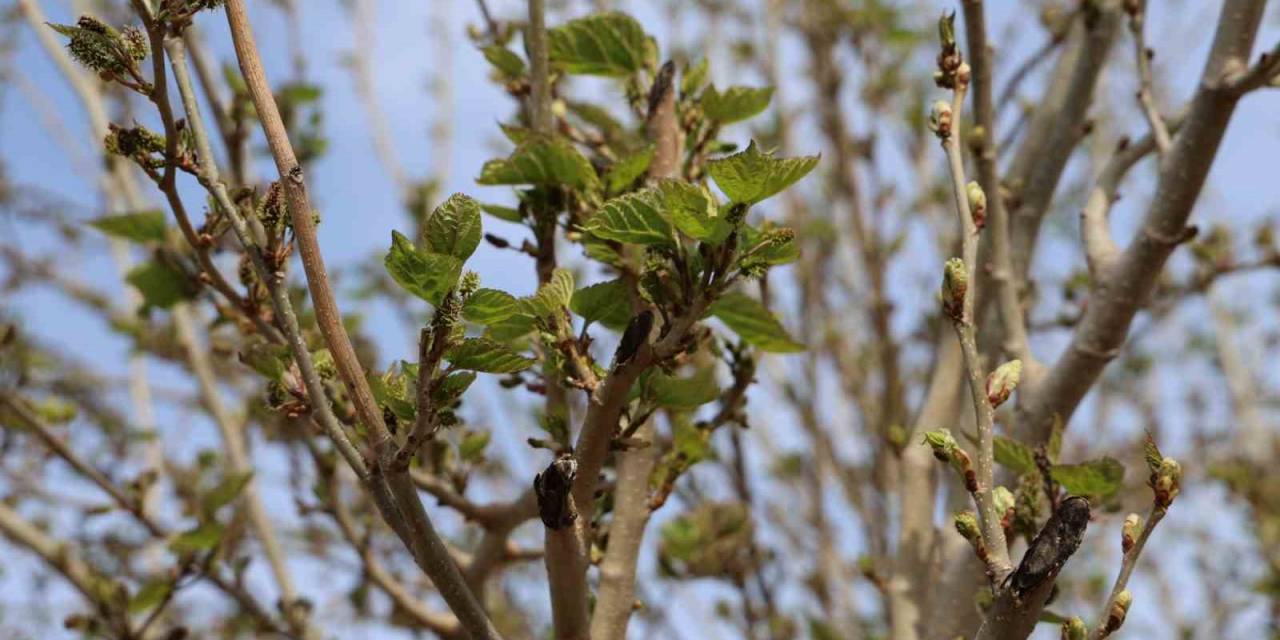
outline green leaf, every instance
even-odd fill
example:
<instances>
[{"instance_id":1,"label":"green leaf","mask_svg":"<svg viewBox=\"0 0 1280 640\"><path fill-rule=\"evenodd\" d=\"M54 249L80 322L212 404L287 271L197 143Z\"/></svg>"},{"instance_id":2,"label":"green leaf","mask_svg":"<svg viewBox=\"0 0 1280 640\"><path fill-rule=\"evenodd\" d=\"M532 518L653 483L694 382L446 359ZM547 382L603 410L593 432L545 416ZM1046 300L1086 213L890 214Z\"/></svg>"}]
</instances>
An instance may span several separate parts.
<instances>
[{"instance_id":1,"label":"green leaf","mask_svg":"<svg viewBox=\"0 0 1280 640\"><path fill-rule=\"evenodd\" d=\"M1023 474L1037 470L1034 454L1031 448L1016 440L1003 436L994 436L994 457L996 462L1018 474Z\"/></svg>"},{"instance_id":2,"label":"green leaf","mask_svg":"<svg viewBox=\"0 0 1280 640\"><path fill-rule=\"evenodd\" d=\"M255 340L249 340L239 353L239 360L269 380L279 381L288 367L291 356L288 345L276 345L259 338Z\"/></svg>"},{"instance_id":3,"label":"green leaf","mask_svg":"<svg viewBox=\"0 0 1280 640\"><path fill-rule=\"evenodd\" d=\"M426 242L431 252L454 256L463 262L472 255L478 246L481 238L480 204L464 194L455 193L428 216L425 225Z\"/></svg>"},{"instance_id":4,"label":"green leaf","mask_svg":"<svg viewBox=\"0 0 1280 640\"><path fill-rule=\"evenodd\" d=\"M388 272L397 283L408 292L438 307L447 293L456 286L463 264L456 256L420 251L402 234L393 230L391 247L383 262Z\"/></svg>"},{"instance_id":5,"label":"green leaf","mask_svg":"<svg viewBox=\"0 0 1280 640\"><path fill-rule=\"evenodd\" d=\"M673 452L677 458L681 459L685 465L691 465L711 457L714 453L709 441L710 430L698 428L691 420L675 420L673 424Z\"/></svg>"},{"instance_id":6,"label":"green leaf","mask_svg":"<svg viewBox=\"0 0 1280 640\"><path fill-rule=\"evenodd\" d=\"M536 318L542 318L555 315L561 310L569 307L574 291L574 279L571 272L563 268L557 268L553 272L550 280L542 285L534 295L521 301L524 312Z\"/></svg>"},{"instance_id":7,"label":"green leaf","mask_svg":"<svg viewBox=\"0 0 1280 640\"><path fill-rule=\"evenodd\" d=\"M709 68L708 59L704 57L696 64L685 69L683 73L680 90L682 95L689 95L695 93L703 87L707 79Z\"/></svg>"},{"instance_id":8,"label":"green leaf","mask_svg":"<svg viewBox=\"0 0 1280 640\"><path fill-rule=\"evenodd\" d=\"M611 329L622 330L629 323L631 316L631 300L627 283L620 278L586 287L575 291L570 302L570 309L590 323L597 322Z\"/></svg>"},{"instance_id":9,"label":"green leaf","mask_svg":"<svg viewBox=\"0 0 1280 640\"><path fill-rule=\"evenodd\" d=\"M237 498L253 477L253 471L237 474L232 474L226 477L215 487L201 498L201 502L204 513L211 515L223 506L228 504Z\"/></svg>"},{"instance_id":10,"label":"green leaf","mask_svg":"<svg viewBox=\"0 0 1280 640\"><path fill-rule=\"evenodd\" d=\"M656 150L655 145L649 145L641 149L623 156L610 168L605 178L608 193L621 193L646 172L652 161Z\"/></svg>"},{"instance_id":11,"label":"green leaf","mask_svg":"<svg viewBox=\"0 0 1280 640\"><path fill-rule=\"evenodd\" d=\"M482 288L475 291L465 302L462 309L462 314L465 319L478 324L489 325L498 323L520 312L519 300L510 294L500 290L486 288Z\"/></svg>"},{"instance_id":12,"label":"green leaf","mask_svg":"<svg viewBox=\"0 0 1280 640\"><path fill-rule=\"evenodd\" d=\"M461 395L467 390L477 377L475 373L470 371L462 371L445 376L438 384L432 399L439 403L446 403L451 402Z\"/></svg>"},{"instance_id":13,"label":"green leaf","mask_svg":"<svg viewBox=\"0 0 1280 640\"><path fill-rule=\"evenodd\" d=\"M194 297L193 287L185 274L163 262L155 260L136 265L126 276L126 281L137 289L142 295L145 307L152 307L166 309L181 301Z\"/></svg>"},{"instance_id":14,"label":"green leaf","mask_svg":"<svg viewBox=\"0 0 1280 640\"><path fill-rule=\"evenodd\" d=\"M380 405L391 411L398 419L408 421L414 420L417 414L416 397L411 393L409 379L416 387L417 365L412 365L412 372L408 371L406 367L402 366L402 371L398 372L392 369L383 374L379 375L371 371L366 376L375 401Z\"/></svg>"},{"instance_id":15,"label":"green leaf","mask_svg":"<svg viewBox=\"0 0 1280 640\"><path fill-rule=\"evenodd\" d=\"M447 351L445 357L455 368L492 373L511 373L521 371L532 365L534 361L517 353L505 345L486 338L469 338Z\"/></svg>"},{"instance_id":16,"label":"green leaf","mask_svg":"<svg viewBox=\"0 0 1280 640\"><path fill-rule=\"evenodd\" d=\"M713 83L702 95L701 102L705 116L722 124L728 124L748 119L757 115L768 107L774 91L772 87L756 88L737 86L731 87L723 93L718 92Z\"/></svg>"},{"instance_id":17,"label":"green leaf","mask_svg":"<svg viewBox=\"0 0 1280 640\"><path fill-rule=\"evenodd\" d=\"M225 530L219 523L210 521L183 533L170 542L169 547L173 551L180 554L205 552L217 548L223 538Z\"/></svg>"},{"instance_id":18,"label":"green leaf","mask_svg":"<svg viewBox=\"0 0 1280 640\"><path fill-rule=\"evenodd\" d=\"M619 242L647 245L670 245L673 241L670 224L663 213L663 200L659 193L652 189L646 189L608 200L601 208L585 225L585 230L595 236Z\"/></svg>"},{"instance_id":19,"label":"green leaf","mask_svg":"<svg viewBox=\"0 0 1280 640\"><path fill-rule=\"evenodd\" d=\"M648 380L647 385L649 395L659 406L672 409L691 410L715 400L719 397L720 391L716 378L714 367L706 367L688 378L684 378L658 373L653 374Z\"/></svg>"},{"instance_id":20,"label":"green leaf","mask_svg":"<svg viewBox=\"0 0 1280 640\"><path fill-rule=\"evenodd\" d=\"M817 165L820 156L805 156L794 158L777 158L761 152L753 139L746 150L733 155L708 162L707 171L723 193L735 203L755 204L768 198L787 188L805 176Z\"/></svg>"},{"instance_id":21,"label":"green leaf","mask_svg":"<svg viewBox=\"0 0 1280 640\"><path fill-rule=\"evenodd\" d=\"M467 431L459 445L459 455L462 461L474 463L482 459L485 450L491 439L491 433L488 431Z\"/></svg>"},{"instance_id":22,"label":"green leaf","mask_svg":"<svg viewBox=\"0 0 1280 640\"><path fill-rule=\"evenodd\" d=\"M147 210L137 212L101 217L89 222L91 226L110 236L135 242L159 242L165 240L166 226L165 214L159 210Z\"/></svg>"},{"instance_id":23,"label":"green leaf","mask_svg":"<svg viewBox=\"0 0 1280 640\"><path fill-rule=\"evenodd\" d=\"M791 353L803 351L806 347L792 339L778 320L764 305L745 294L738 292L730 292L714 302L710 308L710 313L722 321L745 341L766 352L783 353Z\"/></svg>"},{"instance_id":24,"label":"green leaf","mask_svg":"<svg viewBox=\"0 0 1280 640\"><path fill-rule=\"evenodd\" d=\"M170 580L162 578L152 578L143 583L139 589L130 599L128 605L128 613L137 614L151 610L165 600L173 586Z\"/></svg>"},{"instance_id":25,"label":"green leaf","mask_svg":"<svg viewBox=\"0 0 1280 640\"><path fill-rule=\"evenodd\" d=\"M481 207L484 212L495 217L509 222L518 223L523 222L523 217L518 209L494 204L484 204Z\"/></svg>"},{"instance_id":26,"label":"green leaf","mask_svg":"<svg viewBox=\"0 0 1280 640\"><path fill-rule=\"evenodd\" d=\"M576 19L549 31L549 56L551 63L572 74L596 75L620 77L629 75L644 68L648 36L636 20L623 13L613 12Z\"/></svg>"},{"instance_id":27,"label":"green leaf","mask_svg":"<svg viewBox=\"0 0 1280 640\"><path fill-rule=\"evenodd\" d=\"M1123 466L1116 460L1110 457L1104 457L1099 459L1076 464L1053 465L1051 472L1054 480L1061 484L1069 494L1107 498L1115 494L1121 487L1125 471Z\"/></svg>"},{"instance_id":28,"label":"green leaf","mask_svg":"<svg viewBox=\"0 0 1280 640\"><path fill-rule=\"evenodd\" d=\"M663 194L667 210L675 226L685 235L694 239L717 245L725 240L733 228L719 213L719 209L714 197L703 188L691 183L672 179L665 179L660 182L659 186Z\"/></svg>"},{"instance_id":29,"label":"green leaf","mask_svg":"<svg viewBox=\"0 0 1280 640\"><path fill-rule=\"evenodd\" d=\"M518 146L508 158L492 160L485 163L477 180L481 185L562 185L584 191L598 187L599 179L589 160L566 140L558 137L534 136Z\"/></svg>"},{"instance_id":30,"label":"green leaf","mask_svg":"<svg viewBox=\"0 0 1280 640\"><path fill-rule=\"evenodd\" d=\"M512 78L519 78L524 74L525 62L518 55L501 45L493 45L481 49L486 60L505 75Z\"/></svg>"},{"instance_id":31,"label":"green leaf","mask_svg":"<svg viewBox=\"0 0 1280 640\"><path fill-rule=\"evenodd\" d=\"M530 333L535 327L535 318L531 315L522 311L502 321L489 325L486 329L484 336L492 340L505 343L512 342Z\"/></svg>"}]
</instances>

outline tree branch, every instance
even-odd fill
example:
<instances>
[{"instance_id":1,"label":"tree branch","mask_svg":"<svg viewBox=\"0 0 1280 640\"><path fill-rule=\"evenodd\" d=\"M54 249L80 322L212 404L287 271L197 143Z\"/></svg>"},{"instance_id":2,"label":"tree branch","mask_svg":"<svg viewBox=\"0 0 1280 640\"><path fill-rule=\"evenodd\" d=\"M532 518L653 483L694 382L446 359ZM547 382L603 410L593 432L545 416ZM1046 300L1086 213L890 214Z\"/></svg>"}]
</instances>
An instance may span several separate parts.
<instances>
[{"instance_id":1,"label":"tree branch","mask_svg":"<svg viewBox=\"0 0 1280 640\"><path fill-rule=\"evenodd\" d=\"M265 75L242 0L227 0L225 9L237 57L279 172L319 326L361 420L371 433L373 451L378 457L378 467L389 468L394 454L391 438L348 336L334 297L318 242L313 214L301 167L297 161ZM475 638L495 638L499 635L464 580L428 518L407 471L394 471L386 475L388 487L407 523L404 532L413 534L408 541L416 561L431 578L464 627ZM375 490L375 498L383 494Z\"/></svg>"},{"instance_id":2,"label":"tree branch","mask_svg":"<svg viewBox=\"0 0 1280 640\"><path fill-rule=\"evenodd\" d=\"M1175 140L1162 166L1155 195L1134 238L1118 258L1110 276L1093 283L1091 301L1075 331L1070 345L1029 397L1023 396L1018 418L1020 434L1030 442L1044 442L1055 420L1067 421L1108 362L1118 353L1134 317L1150 296L1173 248L1195 233L1185 225L1205 181L1240 95L1228 83L1232 73L1244 68L1253 44L1265 2L1258 0L1229 0L1224 6L1201 82Z\"/></svg>"}]
</instances>

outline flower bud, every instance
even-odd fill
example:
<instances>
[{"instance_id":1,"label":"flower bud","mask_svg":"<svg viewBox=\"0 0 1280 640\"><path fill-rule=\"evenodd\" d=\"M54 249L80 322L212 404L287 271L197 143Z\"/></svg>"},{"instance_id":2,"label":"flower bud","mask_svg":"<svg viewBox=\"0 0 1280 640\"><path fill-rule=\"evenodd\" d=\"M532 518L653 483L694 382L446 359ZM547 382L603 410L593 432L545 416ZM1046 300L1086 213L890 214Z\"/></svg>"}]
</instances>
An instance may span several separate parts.
<instances>
[{"instance_id":1,"label":"flower bud","mask_svg":"<svg viewBox=\"0 0 1280 640\"><path fill-rule=\"evenodd\" d=\"M1122 551L1127 554L1133 547L1141 529L1142 523L1141 517L1135 513L1131 513L1126 517L1122 526Z\"/></svg>"},{"instance_id":2,"label":"flower bud","mask_svg":"<svg viewBox=\"0 0 1280 640\"><path fill-rule=\"evenodd\" d=\"M988 376L986 383L986 391L989 402L993 408L998 407L1006 401L1018 385L1022 369L1022 364L1020 360L1016 359L1001 365Z\"/></svg>"},{"instance_id":3,"label":"flower bud","mask_svg":"<svg viewBox=\"0 0 1280 640\"><path fill-rule=\"evenodd\" d=\"M1062 623L1061 640L1084 640L1087 636L1087 628L1083 620L1079 616L1074 616Z\"/></svg>"},{"instance_id":4,"label":"flower bud","mask_svg":"<svg viewBox=\"0 0 1280 640\"><path fill-rule=\"evenodd\" d=\"M952 108L949 102L939 100L934 103L930 114L929 127L931 131L935 132L939 139L945 140L950 137L952 126Z\"/></svg>"},{"instance_id":5,"label":"flower bud","mask_svg":"<svg viewBox=\"0 0 1280 640\"><path fill-rule=\"evenodd\" d=\"M956 86L962 88L967 86L971 77L971 66L966 62L961 62L955 72L955 80Z\"/></svg>"},{"instance_id":6,"label":"flower bud","mask_svg":"<svg viewBox=\"0 0 1280 640\"><path fill-rule=\"evenodd\" d=\"M1152 487L1155 494L1155 502L1158 507L1164 509L1168 507L1180 492L1179 484L1181 473L1180 464L1172 458L1164 457L1161 462L1160 467L1154 475L1154 480Z\"/></svg>"},{"instance_id":7,"label":"flower bud","mask_svg":"<svg viewBox=\"0 0 1280 640\"><path fill-rule=\"evenodd\" d=\"M942 462L951 462L955 451L959 450L958 442L954 438L947 429L940 429L924 433L923 442L932 448L934 456Z\"/></svg>"},{"instance_id":8,"label":"flower bud","mask_svg":"<svg viewBox=\"0 0 1280 640\"><path fill-rule=\"evenodd\" d=\"M1108 617L1105 627L1106 634L1110 634L1121 627L1126 617L1128 609L1132 603L1132 595L1130 591L1126 589L1120 592L1115 598L1111 608L1108 613Z\"/></svg>"},{"instance_id":9,"label":"flower bud","mask_svg":"<svg viewBox=\"0 0 1280 640\"><path fill-rule=\"evenodd\" d=\"M987 198L981 186L975 181L970 181L966 187L966 193L972 219L977 230L982 230L985 225L987 209Z\"/></svg>"},{"instance_id":10,"label":"flower bud","mask_svg":"<svg viewBox=\"0 0 1280 640\"><path fill-rule=\"evenodd\" d=\"M1003 486L997 486L993 491L993 499L997 514L1002 516L1015 507L1015 495L1007 488Z\"/></svg>"},{"instance_id":11,"label":"flower bud","mask_svg":"<svg viewBox=\"0 0 1280 640\"><path fill-rule=\"evenodd\" d=\"M962 321L964 317L964 302L967 290L968 276L965 264L960 258L949 258L946 263L944 269L944 279L942 287L942 304L944 313L954 321Z\"/></svg>"},{"instance_id":12,"label":"flower bud","mask_svg":"<svg viewBox=\"0 0 1280 640\"><path fill-rule=\"evenodd\" d=\"M952 454L952 464L962 476L966 490L972 493L977 491L979 487L977 482L976 473L973 468L970 456L962 449L957 447Z\"/></svg>"},{"instance_id":13,"label":"flower bud","mask_svg":"<svg viewBox=\"0 0 1280 640\"><path fill-rule=\"evenodd\" d=\"M971 542L979 541L981 537L979 526L974 512L969 510L964 510L955 514L953 518L955 528L965 539Z\"/></svg>"}]
</instances>

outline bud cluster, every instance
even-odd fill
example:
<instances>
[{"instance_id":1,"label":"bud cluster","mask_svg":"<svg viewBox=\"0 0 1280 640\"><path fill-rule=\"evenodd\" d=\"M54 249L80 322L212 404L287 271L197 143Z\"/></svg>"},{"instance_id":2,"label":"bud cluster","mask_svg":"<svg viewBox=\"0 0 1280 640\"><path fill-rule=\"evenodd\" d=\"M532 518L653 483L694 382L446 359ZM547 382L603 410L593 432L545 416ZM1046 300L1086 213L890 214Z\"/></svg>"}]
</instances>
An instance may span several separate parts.
<instances>
[{"instance_id":1,"label":"bud cluster","mask_svg":"<svg viewBox=\"0 0 1280 640\"><path fill-rule=\"evenodd\" d=\"M1085 640L1088 632L1084 622L1079 616L1074 616L1063 622L1061 630L1061 640Z\"/></svg>"},{"instance_id":2,"label":"bud cluster","mask_svg":"<svg viewBox=\"0 0 1280 640\"><path fill-rule=\"evenodd\" d=\"M941 47L937 60L937 70L934 74L935 83L942 88L951 89L962 88L968 84L970 74L968 65L964 62L957 45L955 34L955 13L945 14L939 19L938 26Z\"/></svg>"}]
</instances>

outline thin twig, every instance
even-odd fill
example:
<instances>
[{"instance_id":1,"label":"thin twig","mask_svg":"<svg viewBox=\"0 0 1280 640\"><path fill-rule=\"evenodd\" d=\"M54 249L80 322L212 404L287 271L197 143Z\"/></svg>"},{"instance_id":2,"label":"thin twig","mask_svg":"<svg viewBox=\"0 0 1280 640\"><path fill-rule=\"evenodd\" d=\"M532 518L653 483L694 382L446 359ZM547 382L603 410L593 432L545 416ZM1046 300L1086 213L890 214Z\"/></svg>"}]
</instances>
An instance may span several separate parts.
<instances>
[{"instance_id":1,"label":"thin twig","mask_svg":"<svg viewBox=\"0 0 1280 640\"><path fill-rule=\"evenodd\" d=\"M1103 607L1099 622L1090 635L1090 640L1101 640L1109 635L1107 628L1110 613L1116 602L1117 596L1126 589L1127 583L1150 536L1156 526L1166 514L1167 509L1153 504L1140 535L1134 540L1134 544L1124 555L1120 569L1109 596Z\"/></svg>"},{"instance_id":2,"label":"thin twig","mask_svg":"<svg viewBox=\"0 0 1280 640\"><path fill-rule=\"evenodd\" d=\"M996 510L993 496L994 438L994 410L987 396L984 374L977 345L976 329L973 323L974 287L970 286L965 289L962 313L952 321L961 347L975 414L978 443L976 460L977 490L973 491L984 541L987 545L991 565L996 575L992 577L998 584L1011 570L1008 549L1000 517ZM966 83L958 80L953 93L951 129L943 144L948 160L956 209L959 220L963 259L966 271L970 274L976 273L978 232L970 211L962 153L960 120L966 91Z\"/></svg>"},{"instance_id":3,"label":"thin twig","mask_svg":"<svg viewBox=\"0 0 1280 640\"><path fill-rule=\"evenodd\" d=\"M1139 82L1137 97L1144 115L1149 124L1155 143L1156 151L1161 159L1165 156L1172 144L1170 133L1162 116L1157 109L1152 91L1153 83L1151 64L1152 51L1146 47L1145 36L1146 0L1139 0L1130 14L1129 27L1132 34L1135 50L1135 59Z\"/></svg>"}]
</instances>

